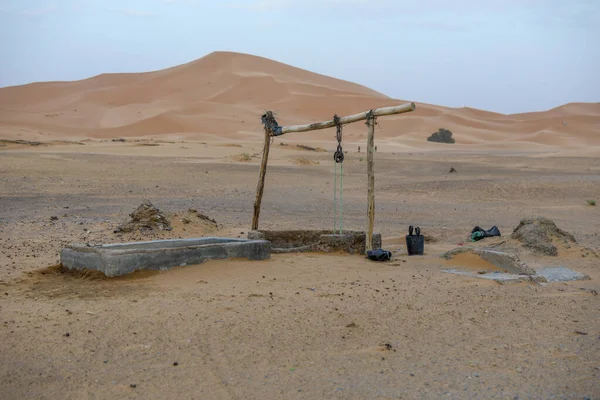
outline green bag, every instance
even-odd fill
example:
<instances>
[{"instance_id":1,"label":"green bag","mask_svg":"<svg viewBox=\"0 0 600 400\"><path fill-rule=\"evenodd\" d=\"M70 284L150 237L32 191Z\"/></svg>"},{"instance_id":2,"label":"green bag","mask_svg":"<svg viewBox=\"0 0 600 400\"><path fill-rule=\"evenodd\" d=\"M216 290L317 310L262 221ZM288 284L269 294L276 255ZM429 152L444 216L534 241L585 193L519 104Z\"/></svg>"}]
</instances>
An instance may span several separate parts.
<instances>
[{"instance_id":1,"label":"green bag","mask_svg":"<svg viewBox=\"0 0 600 400\"><path fill-rule=\"evenodd\" d=\"M472 233L470 238L472 242L475 242L484 238L485 236L485 232L481 231L477 231Z\"/></svg>"}]
</instances>

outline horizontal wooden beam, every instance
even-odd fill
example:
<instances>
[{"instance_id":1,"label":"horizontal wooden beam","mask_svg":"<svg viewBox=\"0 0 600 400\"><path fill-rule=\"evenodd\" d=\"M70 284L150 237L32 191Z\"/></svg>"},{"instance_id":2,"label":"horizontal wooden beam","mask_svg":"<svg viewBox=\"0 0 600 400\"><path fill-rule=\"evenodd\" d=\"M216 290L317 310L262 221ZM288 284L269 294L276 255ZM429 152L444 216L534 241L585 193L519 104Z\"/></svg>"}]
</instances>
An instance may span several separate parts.
<instances>
[{"instance_id":1,"label":"horizontal wooden beam","mask_svg":"<svg viewBox=\"0 0 600 400\"><path fill-rule=\"evenodd\" d=\"M410 112L414 111L416 108L415 104L412 102L397 106L379 108L340 118L340 122L342 125L356 122L367 119L370 111L372 111L374 117L398 114ZM312 131L317 130L330 128L335 126L334 119L326 121L303 125L285 126L272 132L271 136L279 136L287 133Z\"/></svg>"}]
</instances>

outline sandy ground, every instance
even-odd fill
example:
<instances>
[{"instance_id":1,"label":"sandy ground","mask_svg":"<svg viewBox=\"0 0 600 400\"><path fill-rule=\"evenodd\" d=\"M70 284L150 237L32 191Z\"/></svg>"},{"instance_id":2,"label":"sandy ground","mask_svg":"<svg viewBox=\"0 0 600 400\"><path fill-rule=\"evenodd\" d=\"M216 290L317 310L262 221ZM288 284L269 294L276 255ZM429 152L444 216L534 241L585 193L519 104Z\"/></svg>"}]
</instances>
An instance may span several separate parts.
<instances>
[{"instance_id":1,"label":"sandy ground","mask_svg":"<svg viewBox=\"0 0 600 400\"><path fill-rule=\"evenodd\" d=\"M259 162L259 142L163 142L144 147L141 142L88 142L42 146L6 145L0 152L0 397L4 399L41 398L45 399L186 398L219 399L425 398L594 399L600 396L600 333L599 260L584 248L599 249L600 208L586 205L586 200L600 198L600 159L510 151L398 151L380 141L376 159L376 230L384 235L384 247L395 252L392 262L378 263L346 254L303 254L275 255L267 262L228 260L112 279L65 274L50 266L57 263L61 245L73 242L104 243L160 237L244 236L250 224ZM523 217L546 216L574 235L582 247L547 259L520 254L531 266L563 265L588 274L591 280L537 286L532 284L507 285L441 272L456 263L442 260L438 255L466 241L473 226L497 227L507 236ZM333 166L331 153L296 150L294 142L281 139L272 146L260 228L327 229L333 225ZM344 167L344 229L364 229L366 209L366 157L349 146ZM172 218L174 230L153 235L119 235L112 232L146 198ZM402 238L411 223L438 240L427 244L424 257L407 257ZM218 220L219 228L178 222L190 207ZM464 267L475 270L486 265L463 259ZM305 142L332 151L332 142Z\"/></svg>"},{"instance_id":2,"label":"sandy ground","mask_svg":"<svg viewBox=\"0 0 600 400\"><path fill-rule=\"evenodd\" d=\"M420 103L414 113L379 118L376 133L376 231L383 234L385 248L394 252L393 260L383 264L344 254L279 254L264 262L228 260L112 279L66 274L56 267L62 246L74 242L91 244L212 235L244 238L250 225L263 137L260 114L272 109L281 125L308 123L406 102L361 86L250 55L216 52L187 64L149 73L105 74L75 82L45 82L0 89L0 399L182 399L309 399L422 398L593 399L600 397L600 272L595 254L600 248L600 209L585 202L600 199L600 103L572 103L542 112L506 115L469 108L452 108ZM261 217L261 229L331 229L333 225L333 129L289 135L273 140ZM448 262L438 256L467 241L472 228L498 226L506 238L524 217L546 216L575 236L579 244L555 257L538 257L516 249L530 267L566 266L589 275L591 280L537 286L532 284L502 286L494 282L441 272L444 268L491 269L490 265L466 256ZM361 123L344 126L344 229L366 229L366 127ZM114 230L144 200L149 200L172 220L172 232L115 234ZM407 257L403 238L411 224L433 238L422 257ZM442 127L454 131L455 145L431 144L425 138ZM190 207L217 220L218 227L197 219L183 224ZM296 145L309 145L326 151L306 151Z\"/></svg>"}]
</instances>

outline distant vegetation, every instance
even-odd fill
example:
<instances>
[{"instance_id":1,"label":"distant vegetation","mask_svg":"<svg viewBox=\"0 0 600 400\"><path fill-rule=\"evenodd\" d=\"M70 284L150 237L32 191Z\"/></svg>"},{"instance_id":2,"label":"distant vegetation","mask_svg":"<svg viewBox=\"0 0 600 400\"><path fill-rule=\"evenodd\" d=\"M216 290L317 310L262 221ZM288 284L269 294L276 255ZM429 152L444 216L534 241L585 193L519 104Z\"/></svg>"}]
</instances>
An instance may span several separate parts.
<instances>
[{"instance_id":1,"label":"distant vegetation","mask_svg":"<svg viewBox=\"0 0 600 400\"><path fill-rule=\"evenodd\" d=\"M304 145L298 144L296 146L297 150L298 149L310 151L321 152L326 152L326 150L319 147L312 147Z\"/></svg>"},{"instance_id":2,"label":"distant vegetation","mask_svg":"<svg viewBox=\"0 0 600 400\"><path fill-rule=\"evenodd\" d=\"M452 138L452 133L451 131L444 128L440 128L439 130L427 138L427 140L432 142L447 143L454 144L456 139Z\"/></svg>"},{"instance_id":3,"label":"distant vegetation","mask_svg":"<svg viewBox=\"0 0 600 400\"><path fill-rule=\"evenodd\" d=\"M237 161L244 162L248 162L252 160L252 157L249 155L250 154L245 152L243 153L233 157Z\"/></svg>"},{"instance_id":4,"label":"distant vegetation","mask_svg":"<svg viewBox=\"0 0 600 400\"><path fill-rule=\"evenodd\" d=\"M597 205L596 204L596 200L587 200L588 205L593 206Z\"/></svg>"}]
</instances>

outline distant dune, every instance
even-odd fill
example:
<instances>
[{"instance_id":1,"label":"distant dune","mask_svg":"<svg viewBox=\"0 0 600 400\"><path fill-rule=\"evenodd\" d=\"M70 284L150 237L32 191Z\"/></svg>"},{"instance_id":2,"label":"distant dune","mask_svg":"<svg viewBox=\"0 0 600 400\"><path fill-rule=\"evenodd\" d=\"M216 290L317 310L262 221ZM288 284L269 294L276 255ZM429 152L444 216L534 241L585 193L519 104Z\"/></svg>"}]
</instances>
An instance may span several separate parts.
<instances>
[{"instance_id":1,"label":"distant dune","mask_svg":"<svg viewBox=\"0 0 600 400\"><path fill-rule=\"evenodd\" d=\"M393 99L361 85L314 73L264 58L239 53L215 52L193 62L154 72L122 74L104 74L80 81L36 83L0 89L0 138L44 141L51 140L156 136L186 139L251 140L262 138L260 115L267 109L274 110L281 125L304 123L328 119L336 113L344 115L379 107L404 103L412 99ZM507 115L467 108L453 108L417 103L417 111L404 115L382 118L377 133L378 138L415 147L444 146L427 142L424 138L441 127L452 129L458 145L481 145L487 148L522 148L573 149L600 146L600 103L570 103L549 111ZM366 130L363 123L346 126L347 140L362 140ZM312 140L332 138L322 131L298 134Z\"/></svg>"}]
</instances>

